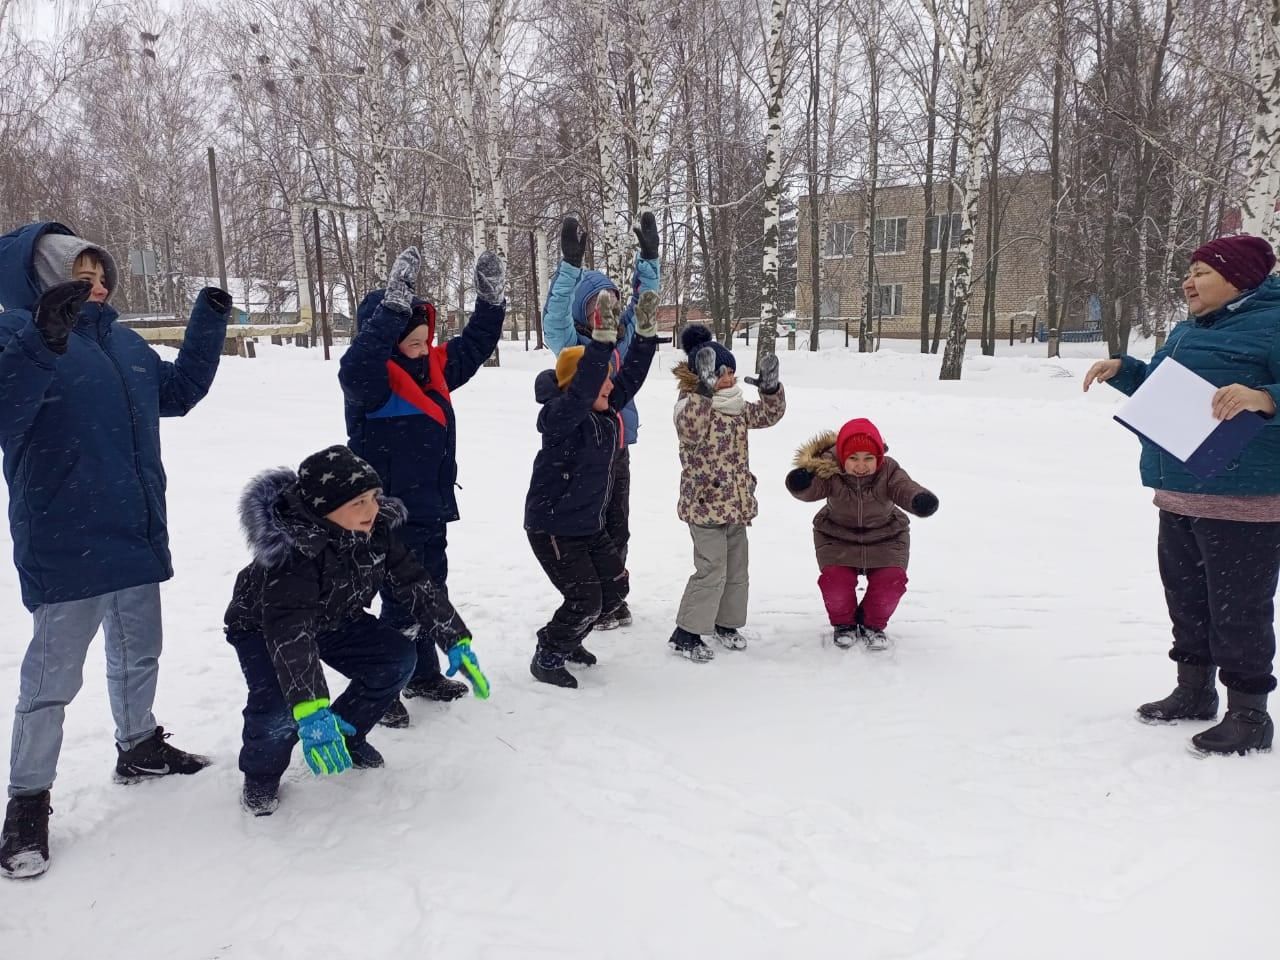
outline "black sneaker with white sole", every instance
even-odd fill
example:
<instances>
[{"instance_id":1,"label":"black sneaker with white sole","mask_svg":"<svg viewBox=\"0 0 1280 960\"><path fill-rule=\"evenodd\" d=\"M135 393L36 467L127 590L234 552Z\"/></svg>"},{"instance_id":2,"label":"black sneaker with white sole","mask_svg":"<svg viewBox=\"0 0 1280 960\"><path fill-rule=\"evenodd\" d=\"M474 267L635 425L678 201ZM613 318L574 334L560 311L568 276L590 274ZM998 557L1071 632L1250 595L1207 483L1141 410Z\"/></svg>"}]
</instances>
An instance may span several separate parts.
<instances>
[{"instance_id":1,"label":"black sneaker with white sole","mask_svg":"<svg viewBox=\"0 0 1280 960\"><path fill-rule=\"evenodd\" d=\"M197 773L212 763L208 757L187 753L166 743L171 735L164 732L163 727L157 727L152 736L126 751L117 747L118 754L114 779L121 783L136 783L144 780L171 775L189 775Z\"/></svg>"},{"instance_id":2,"label":"black sneaker with white sole","mask_svg":"<svg viewBox=\"0 0 1280 960\"><path fill-rule=\"evenodd\" d=\"M668 646L675 653L695 663L705 663L714 659L715 651L703 641L701 636L677 627L669 639Z\"/></svg>"}]
</instances>

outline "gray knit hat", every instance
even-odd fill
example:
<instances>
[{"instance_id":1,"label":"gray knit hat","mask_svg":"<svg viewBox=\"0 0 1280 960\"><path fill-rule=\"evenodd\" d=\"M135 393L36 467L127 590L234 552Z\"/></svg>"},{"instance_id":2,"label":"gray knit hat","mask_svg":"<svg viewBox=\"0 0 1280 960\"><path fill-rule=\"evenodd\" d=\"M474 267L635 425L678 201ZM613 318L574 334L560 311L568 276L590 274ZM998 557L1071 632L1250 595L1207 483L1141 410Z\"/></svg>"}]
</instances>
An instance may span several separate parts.
<instances>
[{"instance_id":1,"label":"gray knit hat","mask_svg":"<svg viewBox=\"0 0 1280 960\"><path fill-rule=\"evenodd\" d=\"M105 249L78 236L56 233L46 233L37 240L33 258L33 264L42 289L46 290L55 285L72 280L74 263L81 254L91 251L103 261L106 287L111 294L116 290L118 283L118 274L115 261Z\"/></svg>"}]
</instances>

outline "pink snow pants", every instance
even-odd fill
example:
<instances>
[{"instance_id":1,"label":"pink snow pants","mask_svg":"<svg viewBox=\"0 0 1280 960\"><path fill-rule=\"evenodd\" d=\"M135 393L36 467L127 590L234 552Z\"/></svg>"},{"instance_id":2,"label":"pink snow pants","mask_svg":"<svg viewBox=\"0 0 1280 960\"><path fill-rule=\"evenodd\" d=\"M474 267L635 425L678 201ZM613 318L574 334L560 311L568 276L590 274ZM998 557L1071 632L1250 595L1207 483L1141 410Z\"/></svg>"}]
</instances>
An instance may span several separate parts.
<instances>
[{"instance_id":1,"label":"pink snow pants","mask_svg":"<svg viewBox=\"0 0 1280 960\"><path fill-rule=\"evenodd\" d=\"M829 566L821 570L818 583L832 625L851 625L856 623L859 606L857 590L860 573L866 576L867 586L861 606L863 624L870 629L884 630L906 591L908 580L905 568L887 567L861 571L853 567Z\"/></svg>"}]
</instances>

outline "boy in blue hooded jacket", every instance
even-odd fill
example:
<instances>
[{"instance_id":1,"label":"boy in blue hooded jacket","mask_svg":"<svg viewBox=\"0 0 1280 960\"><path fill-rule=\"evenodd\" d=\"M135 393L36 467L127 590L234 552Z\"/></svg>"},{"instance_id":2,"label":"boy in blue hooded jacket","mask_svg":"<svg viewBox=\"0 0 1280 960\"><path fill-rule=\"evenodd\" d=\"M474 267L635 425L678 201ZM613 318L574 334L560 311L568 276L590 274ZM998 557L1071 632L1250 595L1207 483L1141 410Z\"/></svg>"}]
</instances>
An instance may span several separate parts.
<instances>
[{"instance_id":1,"label":"boy in blue hooded jacket","mask_svg":"<svg viewBox=\"0 0 1280 960\"><path fill-rule=\"evenodd\" d=\"M79 690L88 647L101 626L105 635L108 687L117 744L116 778L123 782L199 771L210 761L173 748L152 713L162 641L159 584L173 576L166 526L165 476L160 457L159 417L185 415L208 393L218 365L232 298L217 288L205 288L196 300L177 361L163 361L137 333L116 323L117 313L107 302L119 279L111 254L84 240L60 223L30 223L0 238L0 439L9 494L9 518L23 601L34 614L34 634L22 663L12 736L8 805L0 843L0 875L33 877L47 870L49 798L62 740L64 710Z\"/></svg>"},{"instance_id":2,"label":"boy in blue hooded jacket","mask_svg":"<svg viewBox=\"0 0 1280 960\"><path fill-rule=\"evenodd\" d=\"M588 235L576 218L567 216L561 225L561 261L552 279L543 313L544 342L557 356L568 347L587 347L592 341L593 318L603 293L610 293L620 302L620 293L616 284L603 272L582 268ZM655 215L645 212L635 232L640 246L633 273L631 297L618 322L615 366L620 368L635 338L635 312L640 296L646 291L658 291L660 286L659 239ZM624 445L615 459L609 501L606 508L605 531L613 541L625 566L629 539L629 500L630 480L629 447L637 441L639 420L634 401L628 401L621 411L624 433ZM603 612L595 629L610 629L631 624L631 614L625 602L616 610Z\"/></svg>"}]
</instances>

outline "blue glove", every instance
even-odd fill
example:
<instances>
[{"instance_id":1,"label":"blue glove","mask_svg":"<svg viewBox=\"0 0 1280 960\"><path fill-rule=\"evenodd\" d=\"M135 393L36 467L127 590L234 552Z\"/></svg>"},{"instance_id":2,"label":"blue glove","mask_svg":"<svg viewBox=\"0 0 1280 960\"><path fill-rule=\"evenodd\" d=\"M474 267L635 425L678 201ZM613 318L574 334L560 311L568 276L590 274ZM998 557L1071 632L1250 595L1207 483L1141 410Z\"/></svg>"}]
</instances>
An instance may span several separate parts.
<instances>
[{"instance_id":1,"label":"blue glove","mask_svg":"<svg viewBox=\"0 0 1280 960\"><path fill-rule=\"evenodd\" d=\"M464 636L455 643L448 651L450 666L445 676L452 677L461 670L465 678L472 686L474 695L479 699L488 699L490 692L489 681L479 667L477 658L471 647L471 638Z\"/></svg>"},{"instance_id":2,"label":"blue glove","mask_svg":"<svg viewBox=\"0 0 1280 960\"><path fill-rule=\"evenodd\" d=\"M293 713L298 725L299 738L302 742L304 758L314 775L327 775L341 773L351 768L351 758L344 738L356 734L355 728L329 709L327 700L312 700L294 707Z\"/></svg>"}]
</instances>

